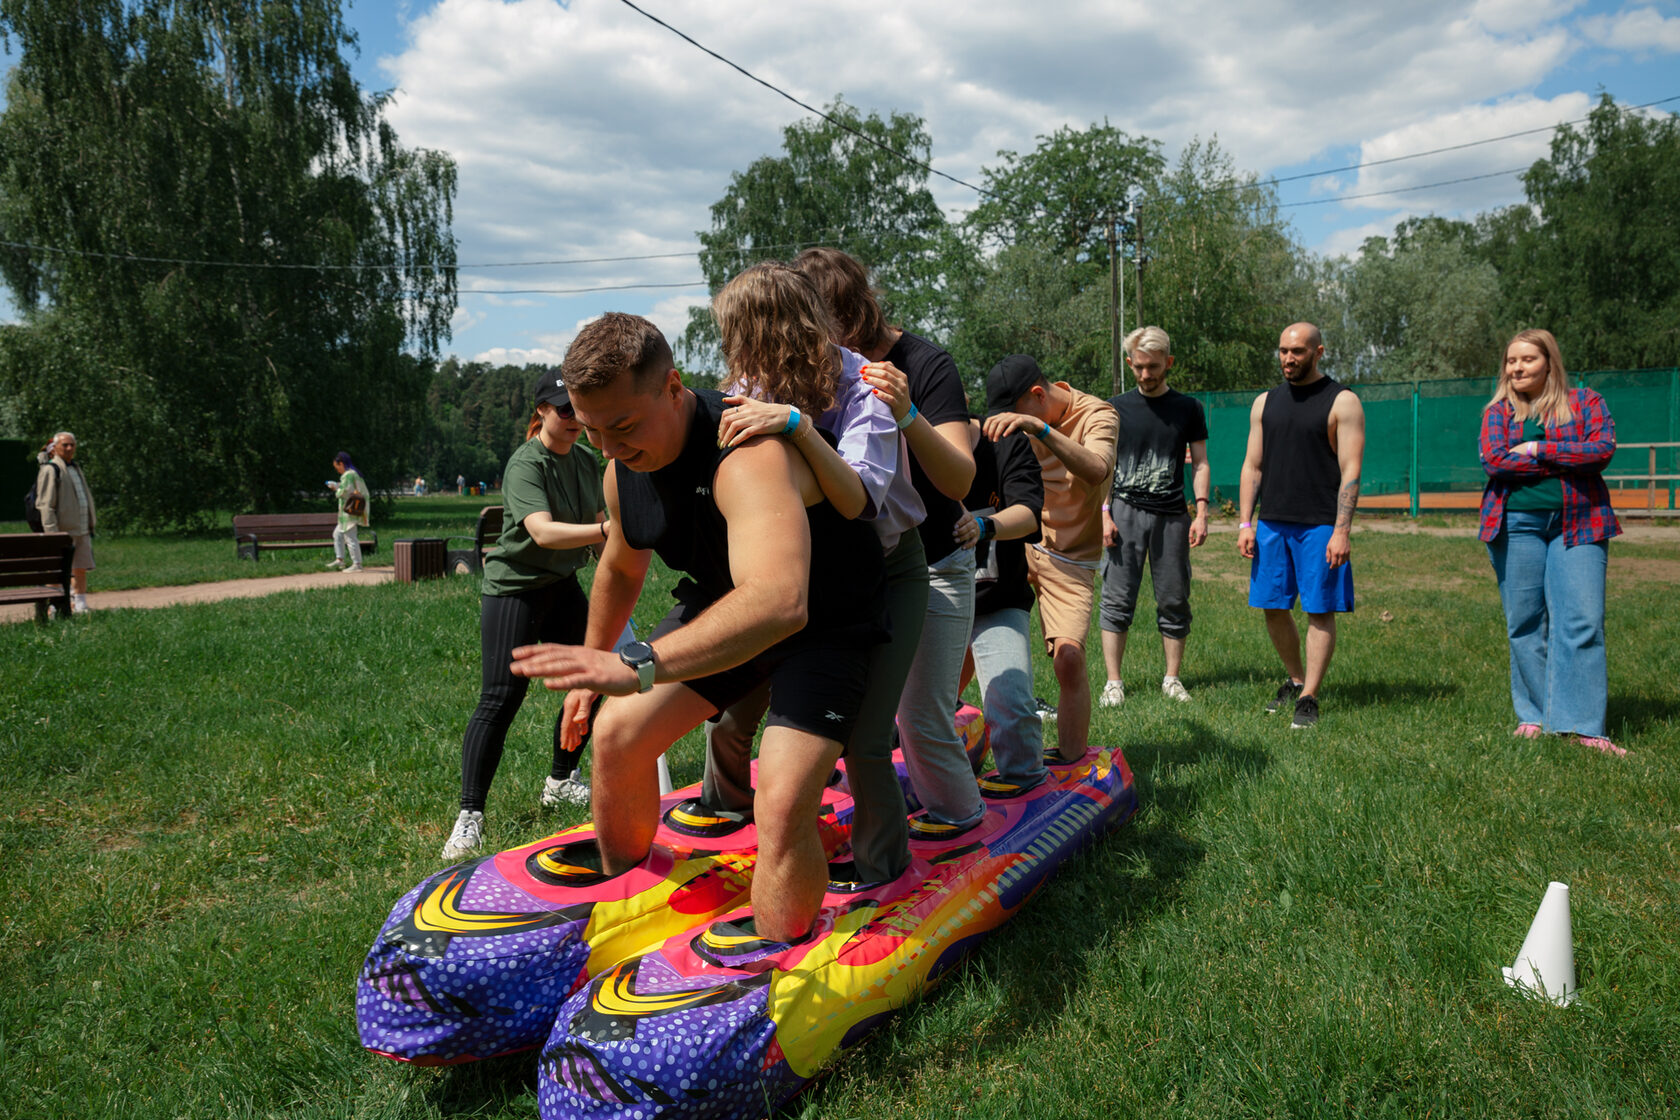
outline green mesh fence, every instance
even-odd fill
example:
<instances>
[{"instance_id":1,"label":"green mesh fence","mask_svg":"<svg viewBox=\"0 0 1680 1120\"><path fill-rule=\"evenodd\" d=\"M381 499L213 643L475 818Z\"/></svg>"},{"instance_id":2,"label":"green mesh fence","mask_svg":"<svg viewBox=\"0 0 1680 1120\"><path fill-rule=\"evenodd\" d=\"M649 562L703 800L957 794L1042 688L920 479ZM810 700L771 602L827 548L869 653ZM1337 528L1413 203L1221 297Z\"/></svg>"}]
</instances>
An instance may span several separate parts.
<instances>
[{"instance_id":1,"label":"green mesh fence","mask_svg":"<svg viewBox=\"0 0 1680 1120\"><path fill-rule=\"evenodd\" d=\"M1412 510L1453 503L1431 502L1431 495L1482 490L1485 480L1477 448L1482 412L1494 388L1490 378L1355 385L1366 413L1367 437L1361 489L1364 496L1408 495ZM1652 451L1627 444L1680 441L1680 368L1596 372L1574 375L1577 383L1594 389L1606 399L1616 426L1619 449L1606 473L1612 487L1647 492L1649 482L1616 479L1619 474L1680 474L1680 451L1665 448ZM1209 430L1208 453L1217 497L1237 501L1251 409L1256 392L1193 393L1206 408ZM1658 481L1657 508L1675 509L1680 480Z\"/></svg>"}]
</instances>

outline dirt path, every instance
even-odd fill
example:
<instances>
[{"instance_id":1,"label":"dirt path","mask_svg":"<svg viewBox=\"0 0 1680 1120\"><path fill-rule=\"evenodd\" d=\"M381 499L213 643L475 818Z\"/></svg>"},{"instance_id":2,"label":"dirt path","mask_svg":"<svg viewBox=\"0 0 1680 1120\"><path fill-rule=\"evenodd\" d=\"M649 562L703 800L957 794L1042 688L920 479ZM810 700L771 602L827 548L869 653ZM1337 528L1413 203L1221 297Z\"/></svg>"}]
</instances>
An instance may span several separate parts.
<instances>
[{"instance_id":1,"label":"dirt path","mask_svg":"<svg viewBox=\"0 0 1680 1120\"><path fill-rule=\"evenodd\" d=\"M336 587L348 584L369 585L392 581L395 577L394 566L370 566L358 573L333 571L298 573L280 576L230 580L179 586L156 587L88 593L88 604L92 611L124 608L150 608L242 598L255 598L286 591ZM0 622L15 622L34 619L33 606L0 606Z\"/></svg>"}]
</instances>

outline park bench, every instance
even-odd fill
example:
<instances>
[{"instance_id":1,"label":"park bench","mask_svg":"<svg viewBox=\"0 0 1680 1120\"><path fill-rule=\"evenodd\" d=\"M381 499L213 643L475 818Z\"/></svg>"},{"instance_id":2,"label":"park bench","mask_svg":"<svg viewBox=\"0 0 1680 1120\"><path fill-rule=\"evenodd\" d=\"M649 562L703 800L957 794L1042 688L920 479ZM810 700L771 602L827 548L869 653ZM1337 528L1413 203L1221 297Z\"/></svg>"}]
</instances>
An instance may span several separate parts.
<instances>
[{"instance_id":1,"label":"park bench","mask_svg":"<svg viewBox=\"0 0 1680 1120\"><path fill-rule=\"evenodd\" d=\"M35 604L37 622L46 621L49 605L56 607L60 617L70 617L71 578L74 543L69 533L47 533L0 534L0 604Z\"/></svg>"},{"instance_id":2,"label":"park bench","mask_svg":"<svg viewBox=\"0 0 1680 1120\"><path fill-rule=\"evenodd\" d=\"M262 548L280 549L333 547L333 533L338 523L338 515L332 512L294 514L241 514L232 518L237 555L242 558L258 559ZM358 537L362 551L368 553L377 550L377 534L365 527L359 531Z\"/></svg>"},{"instance_id":3,"label":"park bench","mask_svg":"<svg viewBox=\"0 0 1680 1120\"><path fill-rule=\"evenodd\" d=\"M458 574L482 571L485 558L489 549L495 546L504 525L504 506L484 506L479 514L470 552L463 548L451 548L448 553L447 562L448 570ZM449 542L464 541L466 537L451 537Z\"/></svg>"}]
</instances>

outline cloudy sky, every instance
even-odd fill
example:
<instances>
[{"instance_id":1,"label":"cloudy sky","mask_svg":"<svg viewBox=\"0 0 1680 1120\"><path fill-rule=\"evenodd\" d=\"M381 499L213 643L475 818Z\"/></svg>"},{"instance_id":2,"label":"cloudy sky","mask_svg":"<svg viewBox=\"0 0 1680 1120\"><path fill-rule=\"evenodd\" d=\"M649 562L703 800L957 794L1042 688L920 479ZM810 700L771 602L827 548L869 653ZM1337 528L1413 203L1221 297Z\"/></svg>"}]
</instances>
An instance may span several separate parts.
<instances>
[{"instance_id":1,"label":"cloudy sky","mask_svg":"<svg viewBox=\"0 0 1680 1120\"><path fill-rule=\"evenodd\" d=\"M1318 0L1041 0L1040 4L937 0L636 0L643 9L803 101L822 106L838 95L867 112L911 111L927 121L935 167L973 183L1001 149L1030 150L1039 134L1102 120L1161 141L1170 159L1191 138L1216 136L1242 168L1282 178L1549 126L1583 116L1602 90L1631 105L1680 95L1680 0L1430 0L1366 5ZM449 350L467 359L556 362L582 321L613 307L649 315L674 335L706 294L693 251L732 172L780 149L781 130L806 113L617 0L356 0L348 12L362 43L355 67L365 87L394 92L389 115L405 143L450 151L461 173L455 216L462 295ZM1346 252L1411 213L1470 214L1522 198L1514 174L1408 190L1525 166L1548 150L1545 132L1445 154L1284 183L1279 193L1304 244L1321 252ZM934 178L934 195L954 218L975 204L973 191ZM568 295L528 289L617 288ZM511 267L516 262L592 261Z\"/></svg>"}]
</instances>

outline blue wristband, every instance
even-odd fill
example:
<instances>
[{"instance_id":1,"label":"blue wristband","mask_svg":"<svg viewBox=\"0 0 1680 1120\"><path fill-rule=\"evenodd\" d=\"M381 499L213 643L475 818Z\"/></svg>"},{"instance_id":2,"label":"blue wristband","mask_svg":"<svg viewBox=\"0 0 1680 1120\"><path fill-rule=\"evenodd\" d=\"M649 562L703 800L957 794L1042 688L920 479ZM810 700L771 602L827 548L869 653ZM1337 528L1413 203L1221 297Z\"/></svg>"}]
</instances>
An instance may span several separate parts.
<instances>
[{"instance_id":1,"label":"blue wristband","mask_svg":"<svg viewBox=\"0 0 1680 1120\"><path fill-rule=\"evenodd\" d=\"M1046 421L1042 430L1037 437L1041 441L1046 440L1051 431L1051 427Z\"/></svg>"},{"instance_id":2,"label":"blue wristband","mask_svg":"<svg viewBox=\"0 0 1680 1120\"><path fill-rule=\"evenodd\" d=\"M918 415L918 411L916 405L912 402L909 411L902 419L895 421L897 428L902 431L908 427Z\"/></svg>"},{"instance_id":3,"label":"blue wristband","mask_svg":"<svg viewBox=\"0 0 1680 1120\"><path fill-rule=\"evenodd\" d=\"M791 435L796 432L802 420L802 416L798 408L793 406L789 406L790 411L788 420L783 432L784 435Z\"/></svg>"}]
</instances>

